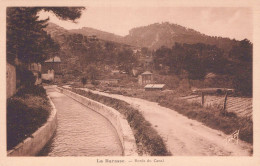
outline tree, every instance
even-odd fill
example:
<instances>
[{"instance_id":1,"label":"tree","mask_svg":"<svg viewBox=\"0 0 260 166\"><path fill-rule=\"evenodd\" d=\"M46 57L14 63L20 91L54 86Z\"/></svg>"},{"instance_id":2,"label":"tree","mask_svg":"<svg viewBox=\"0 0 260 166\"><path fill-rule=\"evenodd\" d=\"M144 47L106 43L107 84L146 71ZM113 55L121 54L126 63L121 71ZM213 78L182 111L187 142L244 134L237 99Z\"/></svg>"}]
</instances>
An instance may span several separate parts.
<instances>
[{"instance_id":1,"label":"tree","mask_svg":"<svg viewBox=\"0 0 260 166\"><path fill-rule=\"evenodd\" d=\"M83 87L85 86L87 82L87 78L86 77L82 77L81 80Z\"/></svg>"},{"instance_id":2,"label":"tree","mask_svg":"<svg viewBox=\"0 0 260 166\"><path fill-rule=\"evenodd\" d=\"M98 73L99 72L96 66L97 65L91 64L90 65L89 64L86 70L86 72L89 80L90 79L91 81L95 81L97 79Z\"/></svg>"},{"instance_id":3,"label":"tree","mask_svg":"<svg viewBox=\"0 0 260 166\"><path fill-rule=\"evenodd\" d=\"M120 70L124 70L127 73L131 73L131 71L136 63L137 63L136 57L133 56L133 51L131 49L127 48L124 48L118 52L117 57L117 63L119 67Z\"/></svg>"},{"instance_id":4,"label":"tree","mask_svg":"<svg viewBox=\"0 0 260 166\"><path fill-rule=\"evenodd\" d=\"M245 62L251 62L252 60L253 52L252 54L253 50L253 46L251 42L249 40L245 39L241 41L237 44L238 45L233 46L230 52L229 53L230 57L236 60L242 61Z\"/></svg>"},{"instance_id":5,"label":"tree","mask_svg":"<svg viewBox=\"0 0 260 166\"><path fill-rule=\"evenodd\" d=\"M85 8L79 7L55 7L57 8L49 7L8 7L7 10L7 61L12 64L15 64L15 60L16 58L21 62L26 65L35 62L42 62L47 59L50 54L59 51L59 45L53 41L44 29L48 25L47 23L49 19L39 20L39 16L37 16L38 12L42 10L53 12L58 18L65 20L69 20L74 21L81 16L81 11Z\"/></svg>"}]
</instances>

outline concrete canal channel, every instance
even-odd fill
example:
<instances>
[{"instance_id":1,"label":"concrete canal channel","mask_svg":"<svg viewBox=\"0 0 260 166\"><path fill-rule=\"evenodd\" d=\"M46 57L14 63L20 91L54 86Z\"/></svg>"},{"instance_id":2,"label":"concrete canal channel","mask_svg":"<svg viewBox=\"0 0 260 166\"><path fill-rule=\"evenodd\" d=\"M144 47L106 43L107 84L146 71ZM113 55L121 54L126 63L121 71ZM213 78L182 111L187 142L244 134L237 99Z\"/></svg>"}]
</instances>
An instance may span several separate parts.
<instances>
[{"instance_id":1,"label":"concrete canal channel","mask_svg":"<svg viewBox=\"0 0 260 166\"><path fill-rule=\"evenodd\" d=\"M51 140L39 154L41 156L118 156L123 155L123 151L121 143L117 133L115 129L112 125L106 118L94 111L81 104L69 97L63 94L56 91L54 87L47 88L47 93L52 100L57 110L57 119L58 123L56 132Z\"/></svg>"}]
</instances>

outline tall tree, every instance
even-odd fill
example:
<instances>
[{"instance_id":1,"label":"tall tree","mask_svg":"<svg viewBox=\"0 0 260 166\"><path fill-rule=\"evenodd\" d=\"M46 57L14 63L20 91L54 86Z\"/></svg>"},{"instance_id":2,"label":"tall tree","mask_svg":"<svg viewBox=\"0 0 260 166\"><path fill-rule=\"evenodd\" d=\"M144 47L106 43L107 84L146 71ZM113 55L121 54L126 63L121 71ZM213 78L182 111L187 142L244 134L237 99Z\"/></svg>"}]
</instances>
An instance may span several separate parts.
<instances>
[{"instance_id":1,"label":"tall tree","mask_svg":"<svg viewBox=\"0 0 260 166\"><path fill-rule=\"evenodd\" d=\"M49 7L8 7L7 10L7 61L12 64L15 64L15 60L16 58L21 62L25 64L29 64L33 62L41 62L45 60L50 54L59 50L58 44L54 42L44 29L48 25L47 23L49 19L39 20L39 16L37 16L38 12L42 10L47 11L53 12L58 18L65 20L70 20L75 22L76 19L80 17L81 13L84 8L82 7L55 7L57 8Z\"/></svg>"}]
</instances>

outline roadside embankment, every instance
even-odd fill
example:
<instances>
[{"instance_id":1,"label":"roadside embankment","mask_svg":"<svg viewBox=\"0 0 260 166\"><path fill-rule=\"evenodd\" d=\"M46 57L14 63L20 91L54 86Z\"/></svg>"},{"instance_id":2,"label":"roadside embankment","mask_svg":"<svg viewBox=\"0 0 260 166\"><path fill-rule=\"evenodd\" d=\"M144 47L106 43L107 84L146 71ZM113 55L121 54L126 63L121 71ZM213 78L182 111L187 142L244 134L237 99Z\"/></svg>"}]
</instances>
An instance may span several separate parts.
<instances>
[{"instance_id":1,"label":"roadside embankment","mask_svg":"<svg viewBox=\"0 0 260 166\"><path fill-rule=\"evenodd\" d=\"M123 101L104 96L99 95L91 93L92 92L86 92L83 90L75 89L71 89L71 91L63 89L63 92L72 94L77 97L81 95L85 96L83 100L87 100L93 101L88 103L86 102L88 106L92 107L97 103L101 106L97 107L101 110L100 111L104 108L109 108L114 110L120 115L121 113L121 116L126 118L125 123L129 124L131 128L128 129L132 129L134 134L135 142L137 143L138 147L138 154L140 155L144 155L161 156L172 155L167 150L167 149L163 140L158 134L152 127L150 123L144 119L144 118L140 112L132 107L127 103ZM104 110L100 113L105 115L103 116L110 118L110 115L104 114ZM120 135L120 129L118 134ZM114 125L112 121L111 123ZM77 93L79 94L74 94ZM99 104L102 103L104 104Z\"/></svg>"}]
</instances>

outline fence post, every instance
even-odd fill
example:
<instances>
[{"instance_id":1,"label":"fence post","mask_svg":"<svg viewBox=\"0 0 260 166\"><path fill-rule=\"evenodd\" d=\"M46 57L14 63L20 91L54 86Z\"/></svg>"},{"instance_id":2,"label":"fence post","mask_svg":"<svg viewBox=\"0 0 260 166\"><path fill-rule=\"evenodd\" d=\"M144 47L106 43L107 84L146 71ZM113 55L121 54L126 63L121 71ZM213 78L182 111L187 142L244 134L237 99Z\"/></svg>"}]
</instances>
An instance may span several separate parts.
<instances>
[{"instance_id":1,"label":"fence post","mask_svg":"<svg viewBox=\"0 0 260 166\"><path fill-rule=\"evenodd\" d=\"M204 106L204 92L202 92L202 98L201 105Z\"/></svg>"},{"instance_id":2,"label":"fence post","mask_svg":"<svg viewBox=\"0 0 260 166\"><path fill-rule=\"evenodd\" d=\"M226 106L228 93L227 91L225 97L224 101L223 110L226 116Z\"/></svg>"}]
</instances>

